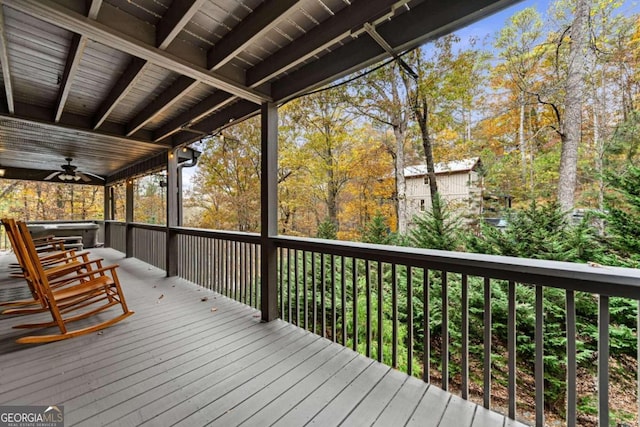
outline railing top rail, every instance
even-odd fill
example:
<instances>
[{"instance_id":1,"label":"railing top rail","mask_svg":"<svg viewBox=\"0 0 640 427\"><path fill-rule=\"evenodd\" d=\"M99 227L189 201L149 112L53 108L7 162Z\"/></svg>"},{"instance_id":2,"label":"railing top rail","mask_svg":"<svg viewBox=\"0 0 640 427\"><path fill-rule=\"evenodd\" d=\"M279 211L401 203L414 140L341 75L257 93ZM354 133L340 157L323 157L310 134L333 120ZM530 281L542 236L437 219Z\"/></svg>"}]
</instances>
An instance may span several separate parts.
<instances>
[{"instance_id":1,"label":"railing top rail","mask_svg":"<svg viewBox=\"0 0 640 427\"><path fill-rule=\"evenodd\" d=\"M162 232L165 232L167 228L166 225L158 224L152 224L144 223L133 222L127 224L135 228L144 229Z\"/></svg>"},{"instance_id":2,"label":"railing top rail","mask_svg":"<svg viewBox=\"0 0 640 427\"><path fill-rule=\"evenodd\" d=\"M529 284L534 284L604 295L626 297L640 300L640 269L601 266L596 264L580 264L576 263L457 252L340 241L282 236L273 237L277 246L295 249L378 261L464 274L512 281Z\"/></svg>"},{"instance_id":3,"label":"railing top rail","mask_svg":"<svg viewBox=\"0 0 640 427\"><path fill-rule=\"evenodd\" d=\"M232 231L214 230L183 227L170 227L171 231L177 232L179 234L213 238L223 240L230 240L248 243L260 243L260 235L256 233L236 232Z\"/></svg>"},{"instance_id":4,"label":"railing top rail","mask_svg":"<svg viewBox=\"0 0 640 427\"><path fill-rule=\"evenodd\" d=\"M27 225L36 224L66 224L87 223L100 223L104 220L95 219L73 220L69 219L69 220L60 219L58 220L38 220L26 221Z\"/></svg>"}]
</instances>

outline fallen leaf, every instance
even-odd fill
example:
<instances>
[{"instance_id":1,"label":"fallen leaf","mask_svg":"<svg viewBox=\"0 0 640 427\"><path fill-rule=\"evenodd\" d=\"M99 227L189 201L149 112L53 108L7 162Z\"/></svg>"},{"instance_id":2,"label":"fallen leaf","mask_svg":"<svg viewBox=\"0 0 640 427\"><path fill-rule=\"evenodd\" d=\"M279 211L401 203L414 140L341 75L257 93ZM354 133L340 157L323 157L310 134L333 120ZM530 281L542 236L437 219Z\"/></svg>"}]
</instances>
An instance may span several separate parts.
<instances>
[{"instance_id":1,"label":"fallen leaf","mask_svg":"<svg viewBox=\"0 0 640 427\"><path fill-rule=\"evenodd\" d=\"M103 331L99 331L98 330L97 335L103 335Z\"/></svg>"},{"instance_id":2,"label":"fallen leaf","mask_svg":"<svg viewBox=\"0 0 640 427\"><path fill-rule=\"evenodd\" d=\"M262 316L259 314L254 314L253 316L254 318L258 318Z\"/></svg>"},{"instance_id":3,"label":"fallen leaf","mask_svg":"<svg viewBox=\"0 0 640 427\"><path fill-rule=\"evenodd\" d=\"M163 298L164 296L164 294L161 294L158 299L159 300Z\"/></svg>"},{"instance_id":4,"label":"fallen leaf","mask_svg":"<svg viewBox=\"0 0 640 427\"><path fill-rule=\"evenodd\" d=\"M603 266L603 265L593 262L588 262L588 265L592 267L602 268Z\"/></svg>"},{"instance_id":5,"label":"fallen leaf","mask_svg":"<svg viewBox=\"0 0 640 427\"><path fill-rule=\"evenodd\" d=\"M158 286L154 285L153 288L156 288Z\"/></svg>"},{"instance_id":6,"label":"fallen leaf","mask_svg":"<svg viewBox=\"0 0 640 427\"><path fill-rule=\"evenodd\" d=\"M206 296L204 297L202 297L201 300L203 302L208 301L208 297Z\"/></svg>"},{"instance_id":7,"label":"fallen leaf","mask_svg":"<svg viewBox=\"0 0 640 427\"><path fill-rule=\"evenodd\" d=\"M217 308L216 307L212 307L211 310L211 312L213 312L217 311Z\"/></svg>"}]
</instances>

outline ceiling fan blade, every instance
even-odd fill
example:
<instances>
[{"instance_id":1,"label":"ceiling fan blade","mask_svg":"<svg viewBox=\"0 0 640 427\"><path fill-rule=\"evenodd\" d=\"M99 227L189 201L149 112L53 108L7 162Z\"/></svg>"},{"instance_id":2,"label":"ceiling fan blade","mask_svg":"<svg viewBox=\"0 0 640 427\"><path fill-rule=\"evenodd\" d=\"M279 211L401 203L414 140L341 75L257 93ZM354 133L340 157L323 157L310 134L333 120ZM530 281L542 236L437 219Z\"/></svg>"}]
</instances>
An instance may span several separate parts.
<instances>
[{"instance_id":1,"label":"ceiling fan blade","mask_svg":"<svg viewBox=\"0 0 640 427\"><path fill-rule=\"evenodd\" d=\"M92 173L86 172L82 171L84 172L75 172L81 175L83 175L92 177L99 180L103 181L106 179L98 175ZM90 180L90 179L91 178L87 179Z\"/></svg>"},{"instance_id":2,"label":"ceiling fan blade","mask_svg":"<svg viewBox=\"0 0 640 427\"><path fill-rule=\"evenodd\" d=\"M60 171L57 171L52 173L43 179L46 180L50 180L63 172Z\"/></svg>"},{"instance_id":3,"label":"ceiling fan blade","mask_svg":"<svg viewBox=\"0 0 640 427\"><path fill-rule=\"evenodd\" d=\"M90 182L91 180L91 178L87 176L84 172L76 172L76 176L77 176L85 182Z\"/></svg>"}]
</instances>

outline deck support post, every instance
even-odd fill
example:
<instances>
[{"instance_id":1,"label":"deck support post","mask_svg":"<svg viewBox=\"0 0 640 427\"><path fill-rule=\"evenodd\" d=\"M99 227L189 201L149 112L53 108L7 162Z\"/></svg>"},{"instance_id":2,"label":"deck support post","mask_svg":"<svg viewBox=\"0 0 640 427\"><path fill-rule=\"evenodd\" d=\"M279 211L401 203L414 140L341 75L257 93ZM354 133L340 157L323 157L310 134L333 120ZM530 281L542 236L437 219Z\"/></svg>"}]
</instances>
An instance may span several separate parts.
<instances>
[{"instance_id":1,"label":"deck support post","mask_svg":"<svg viewBox=\"0 0 640 427\"><path fill-rule=\"evenodd\" d=\"M110 221L114 220L113 204L114 198L114 191L113 186L105 185L104 188L104 195L103 216L104 220L103 225L103 241L105 247L111 247L111 225Z\"/></svg>"},{"instance_id":2,"label":"deck support post","mask_svg":"<svg viewBox=\"0 0 640 427\"><path fill-rule=\"evenodd\" d=\"M134 257L133 251L134 247L133 234L133 228L132 224L134 219L134 193L133 178L131 177L126 180L125 192L126 192L125 218L126 224L126 250L125 254L126 258Z\"/></svg>"},{"instance_id":3,"label":"deck support post","mask_svg":"<svg viewBox=\"0 0 640 427\"><path fill-rule=\"evenodd\" d=\"M260 304L262 321L267 322L278 319L277 296L277 278L278 274L277 265L277 248L273 239L278 234L277 223L277 212L278 200L277 195L278 117L276 103L264 103L261 109L261 283L261 299Z\"/></svg>"},{"instance_id":4,"label":"deck support post","mask_svg":"<svg viewBox=\"0 0 640 427\"><path fill-rule=\"evenodd\" d=\"M179 185L180 181L178 176L181 172L178 167L178 149L172 149L167 154L167 178L166 227L166 273L167 277L177 276L178 272L178 236L173 227L179 226L179 208L181 187Z\"/></svg>"}]
</instances>

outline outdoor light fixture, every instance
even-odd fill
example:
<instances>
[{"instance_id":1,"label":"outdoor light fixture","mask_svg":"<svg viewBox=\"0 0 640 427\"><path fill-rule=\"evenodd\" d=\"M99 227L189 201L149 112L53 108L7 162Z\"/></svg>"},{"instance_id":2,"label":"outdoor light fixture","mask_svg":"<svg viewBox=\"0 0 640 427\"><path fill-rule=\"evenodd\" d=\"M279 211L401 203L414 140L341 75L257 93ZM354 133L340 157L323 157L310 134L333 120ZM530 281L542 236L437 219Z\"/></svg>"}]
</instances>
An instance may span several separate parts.
<instances>
[{"instance_id":1,"label":"outdoor light fixture","mask_svg":"<svg viewBox=\"0 0 640 427\"><path fill-rule=\"evenodd\" d=\"M1 168L0 169L0 177L4 177L5 173L5 169Z\"/></svg>"},{"instance_id":2,"label":"outdoor light fixture","mask_svg":"<svg viewBox=\"0 0 640 427\"><path fill-rule=\"evenodd\" d=\"M65 173L61 173L63 174L58 175L58 178L63 181L78 181L82 178L80 176L73 174Z\"/></svg>"}]
</instances>

